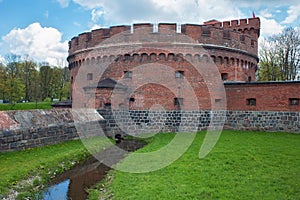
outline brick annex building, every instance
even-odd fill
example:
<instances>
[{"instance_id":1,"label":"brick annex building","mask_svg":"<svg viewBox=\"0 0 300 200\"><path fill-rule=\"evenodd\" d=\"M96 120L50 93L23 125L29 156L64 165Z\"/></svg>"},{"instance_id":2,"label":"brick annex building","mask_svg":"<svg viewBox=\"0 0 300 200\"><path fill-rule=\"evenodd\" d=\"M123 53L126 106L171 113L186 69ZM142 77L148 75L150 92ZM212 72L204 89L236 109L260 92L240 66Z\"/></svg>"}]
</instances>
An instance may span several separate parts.
<instances>
[{"instance_id":1,"label":"brick annex building","mask_svg":"<svg viewBox=\"0 0 300 200\"><path fill-rule=\"evenodd\" d=\"M221 22L214 20L206 22L202 25L190 24L182 24L179 28L177 24L161 23L157 25L149 24L135 24L131 26L116 26L105 29L100 29L85 33L73 38L69 43L69 55L68 59L71 76L71 89L73 90L76 77L82 64L87 66L81 75L86 78L88 83L98 82L95 100L96 108L101 109L111 105L111 91L119 80L133 81L138 78L134 72L135 67L149 64L148 69L157 65L166 65L175 70L172 76L179 89L175 92L163 86L156 84L141 84L128 98L131 110L147 110L154 104L158 103L168 110L178 109L178 104L181 104L181 109L189 109L190 102L181 93L179 80L183 77L187 79L195 93L201 110L210 110L213 99L218 102L223 100L217 95L210 98L211 92L206 88L207 83L200 74L193 69L192 62L212 62L216 65L219 72L219 77L224 83L227 100L227 110L283 111L300 111L299 101L300 95L299 88L300 82L256 82L255 78L258 62L258 39L260 35L260 18L250 18ZM128 43L124 43L125 40L134 44L139 43L138 48L128 47ZM151 73L156 74L154 69L139 75L147 77ZM99 77L97 71L103 70L103 63L108 63ZM119 34L126 39L118 44ZM160 38L168 37L173 32L176 36L165 39ZM185 49L193 47L192 53ZM182 35L188 38L178 39ZM141 38L148 35L149 37Z\"/></svg>"}]
</instances>

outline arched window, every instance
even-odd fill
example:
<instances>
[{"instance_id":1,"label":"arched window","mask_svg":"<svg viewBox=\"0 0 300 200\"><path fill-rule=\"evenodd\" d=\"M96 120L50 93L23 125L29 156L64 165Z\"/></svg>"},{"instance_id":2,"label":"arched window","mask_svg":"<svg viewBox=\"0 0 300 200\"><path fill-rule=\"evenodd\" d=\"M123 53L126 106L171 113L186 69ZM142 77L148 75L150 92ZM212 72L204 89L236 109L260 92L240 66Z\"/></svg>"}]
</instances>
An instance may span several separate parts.
<instances>
[{"instance_id":1,"label":"arched window","mask_svg":"<svg viewBox=\"0 0 300 200\"><path fill-rule=\"evenodd\" d=\"M167 60L166 59L166 55L164 53L160 53L159 55L159 59L163 61Z\"/></svg>"}]
</instances>

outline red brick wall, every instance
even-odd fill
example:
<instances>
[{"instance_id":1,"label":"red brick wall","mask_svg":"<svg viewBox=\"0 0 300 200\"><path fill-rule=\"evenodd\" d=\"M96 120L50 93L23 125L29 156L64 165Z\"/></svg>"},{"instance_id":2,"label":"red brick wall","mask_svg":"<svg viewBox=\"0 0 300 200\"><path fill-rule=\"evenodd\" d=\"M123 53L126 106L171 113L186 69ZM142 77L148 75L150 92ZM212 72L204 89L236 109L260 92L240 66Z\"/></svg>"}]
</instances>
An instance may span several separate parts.
<instances>
[{"instance_id":1,"label":"red brick wall","mask_svg":"<svg viewBox=\"0 0 300 200\"><path fill-rule=\"evenodd\" d=\"M300 105L289 105L289 98L300 98L300 82L263 83L258 83L240 84L226 84L225 86L227 97L227 110L248 110L271 111L300 111ZM256 98L256 106L247 105L247 98Z\"/></svg>"}]
</instances>

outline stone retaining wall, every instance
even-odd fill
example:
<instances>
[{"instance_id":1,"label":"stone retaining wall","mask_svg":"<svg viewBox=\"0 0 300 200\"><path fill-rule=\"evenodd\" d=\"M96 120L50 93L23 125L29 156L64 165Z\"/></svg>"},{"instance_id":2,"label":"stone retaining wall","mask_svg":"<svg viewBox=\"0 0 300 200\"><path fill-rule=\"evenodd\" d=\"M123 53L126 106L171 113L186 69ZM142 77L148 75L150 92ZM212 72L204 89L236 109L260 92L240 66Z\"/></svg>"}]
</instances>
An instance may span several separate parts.
<instances>
[{"instance_id":1,"label":"stone retaining wall","mask_svg":"<svg viewBox=\"0 0 300 200\"><path fill-rule=\"evenodd\" d=\"M96 120L88 116L88 121L77 121L75 126L74 117L71 109L55 109L51 110L13 111L0 112L0 152L19 150L52 144L72 140L78 138L80 134L89 133L89 136L97 135L99 126L103 130L105 134L112 138L117 134L128 134L135 135L145 133L172 132L184 132L204 130L210 125L214 128L222 128L222 121L226 120L223 128L233 130L253 130L300 133L300 112L250 111L157 111L135 110L128 111L124 110L113 111L105 110L98 110L105 120ZM211 124L211 116L215 117ZM94 115L96 113L88 113L90 114Z\"/></svg>"},{"instance_id":2,"label":"stone retaining wall","mask_svg":"<svg viewBox=\"0 0 300 200\"><path fill-rule=\"evenodd\" d=\"M195 126L199 130L205 130L209 125L213 128L222 128L222 124L224 129L237 130L253 130L285 132L300 133L300 112L285 112L263 111L150 111L142 110L120 111L112 111L101 110L97 111L106 119L106 130L113 135L119 133L139 134L143 132L148 132L152 130L158 132L167 132L190 131L195 130ZM211 124L211 118L212 114L214 119ZM226 120L224 119L226 114Z\"/></svg>"},{"instance_id":3,"label":"stone retaining wall","mask_svg":"<svg viewBox=\"0 0 300 200\"><path fill-rule=\"evenodd\" d=\"M74 117L71 109L54 109L52 110L41 110L19 111L4 111L0 112L0 152L19 150L54 144L71 140L79 138L79 134L76 128L74 121ZM86 130L90 127L95 127L95 125L105 125L105 119L100 121L95 121L85 122L80 125L81 129L86 129Z\"/></svg>"},{"instance_id":4,"label":"stone retaining wall","mask_svg":"<svg viewBox=\"0 0 300 200\"><path fill-rule=\"evenodd\" d=\"M263 131L282 132L300 133L300 112L288 112L266 111L227 111L227 119L224 128L234 130L259 130Z\"/></svg>"}]
</instances>

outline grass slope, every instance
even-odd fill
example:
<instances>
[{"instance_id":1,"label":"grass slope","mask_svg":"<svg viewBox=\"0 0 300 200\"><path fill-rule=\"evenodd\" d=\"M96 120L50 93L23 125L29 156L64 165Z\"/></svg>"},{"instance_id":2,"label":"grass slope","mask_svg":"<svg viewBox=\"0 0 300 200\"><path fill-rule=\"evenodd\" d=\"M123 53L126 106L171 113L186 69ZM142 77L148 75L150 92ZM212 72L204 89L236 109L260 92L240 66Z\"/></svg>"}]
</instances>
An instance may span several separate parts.
<instances>
[{"instance_id":1,"label":"grass slope","mask_svg":"<svg viewBox=\"0 0 300 200\"><path fill-rule=\"evenodd\" d=\"M118 171L110 172L114 177L105 189L109 193L113 193L114 199L205 199L299 199L300 195L300 135L296 135L284 133L275 133L236 131L223 131L219 141L211 153L204 159L200 160L198 157L199 150L205 136L204 132L197 134L196 138L186 153L175 162L164 169L148 173L138 174L125 173ZM157 134L146 147L140 150L142 152L150 152L163 146L173 139L174 134ZM96 198L97 191L93 189L91 199Z\"/></svg>"},{"instance_id":2,"label":"grass slope","mask_svg":"<svg viewBox=\"0 0 300 200\"><path fill-rule=\"evenodd\" d=\"M54 103L52 102L39 102L38 101L37 106L35 102L30 102L28 103L24 103L8 104L0 104L0 111L9 110L24 110L41 109L49 109L53 108L50 106Z\"/></svg>"},{"instance_id":3,"label":"grass slope","mask_svg":"<svg viewBox=\"0 0 300 200\"><path fill-rule=\"evenodd\" d=\"M75 140L68 142L42 147L16 152L0 153L0 198L7 193L9 188L13 188L17 185L20 180L25 179L31 176L39 175L43 180L39 181L37 179L36 185L40 184L41 185L46 183L52 177L70 168L74 164L90 155L80 140ZM91 147L93 144L99 150L108 145L107 141L99 137L99 138L91 140L88 144ZM27 196L31 194L28 194L32 188L25 188L20 192L25 192Z\"/></svg>"}]
</instances>

